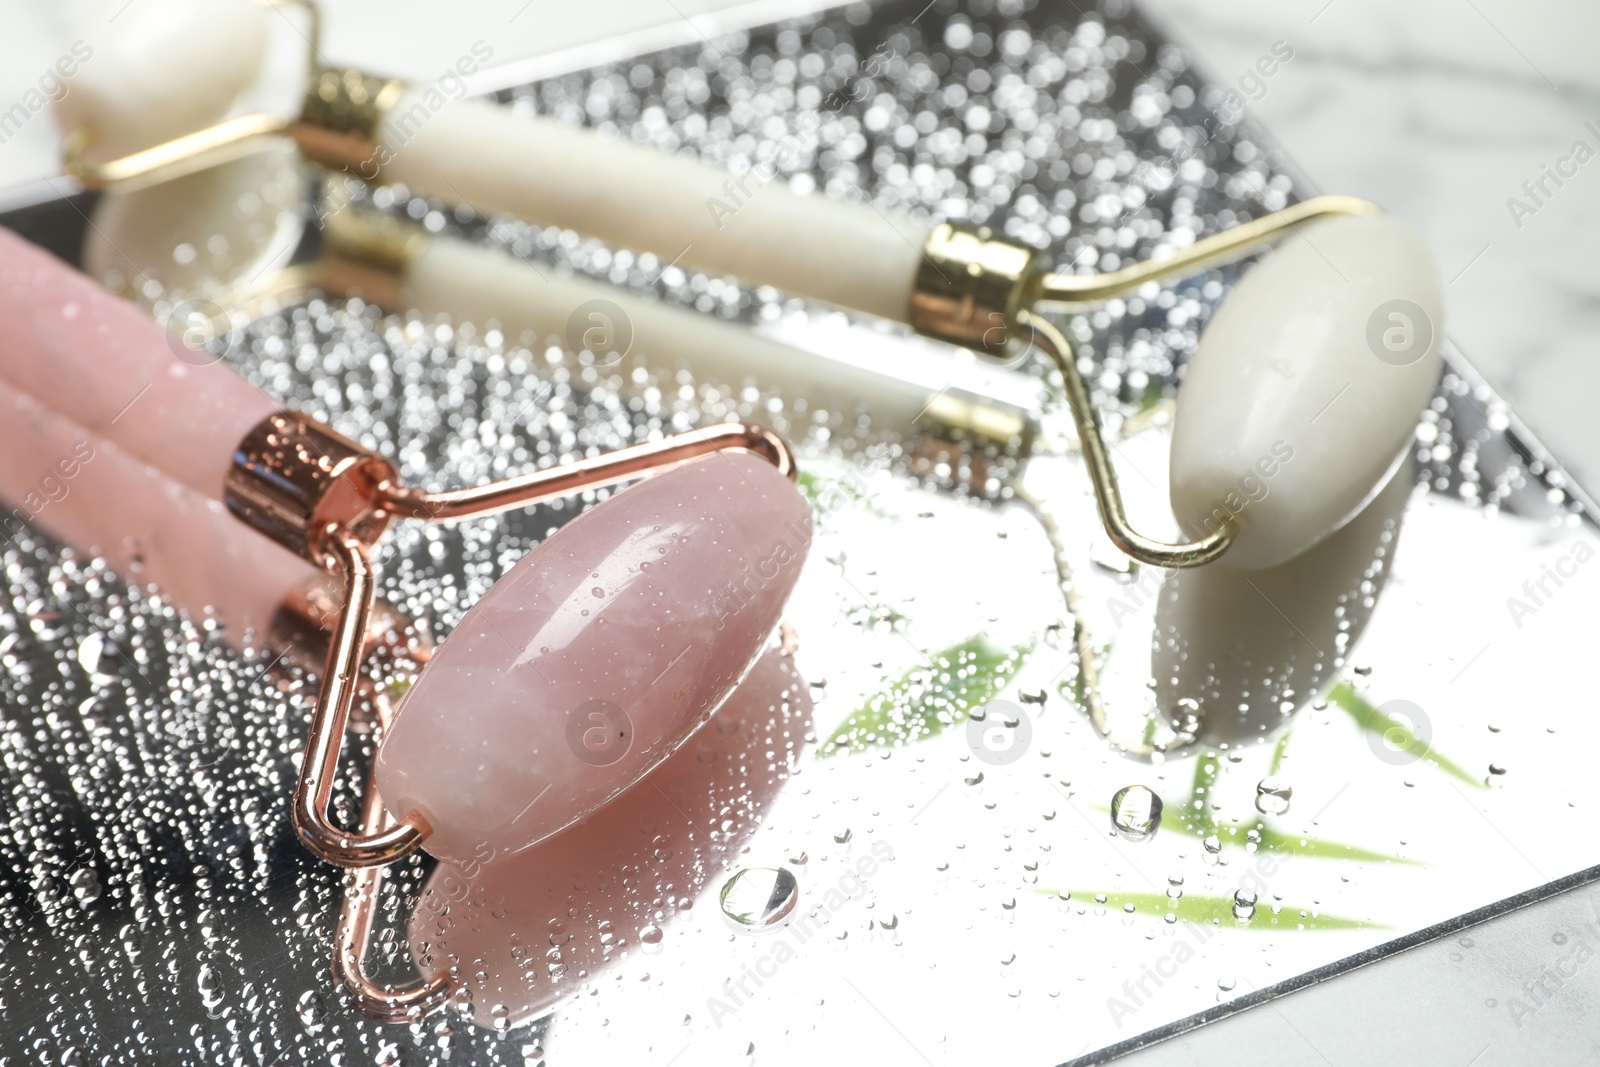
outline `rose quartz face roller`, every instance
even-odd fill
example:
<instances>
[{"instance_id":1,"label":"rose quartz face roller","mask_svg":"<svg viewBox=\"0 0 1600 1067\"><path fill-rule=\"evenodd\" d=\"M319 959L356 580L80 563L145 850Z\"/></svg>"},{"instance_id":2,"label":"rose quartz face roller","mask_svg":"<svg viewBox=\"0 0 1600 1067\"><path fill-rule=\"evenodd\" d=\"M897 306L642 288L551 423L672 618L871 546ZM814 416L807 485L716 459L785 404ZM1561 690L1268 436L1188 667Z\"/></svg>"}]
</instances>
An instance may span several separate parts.
<instances>
[{"instance_id":1,"label":"rose quartz face roller","mask_svg":"<svg viewBox=\"0 0 1600 1067\"><path fill-rule=\"evenodd\" d=\"M511 858L488 866L439 864L428 877L408 921L411 951L421 977L411 982L377 981L362 968L379 903L385 868L360 870L343 902L335 936L334 975L341 990L366 1017L387 1021L409 1021L460 996L480 1024L493 1027L491 1006L501 1006L515 1026L539 1017L629 955L618 950L669 931L712 876L745 846L786 781L811 723L810 690L787 651L773 648L763 654L706 727L602 811ZM545 955L553 921L575 932L553 959ZM538 944L543 967L527 968L522 945ZM382 803L372 791L367 799L369 816L382 818ZM720 829L709 839L695 828L714 824Z\"/></svg>"},{"instance_id":2,"label":"rose quartz face roller","mask_svg":"<svg viewBox=\"0 0 1600 1067\"><path fill-rule=\"evenodd\" d=\"M1431 261L1412 232L1395 222L1371 219L1375 207L1350 197L1318 197L1183 247L1163 246L1152 260L1094 276L1051 272L1040 253L982 227L930 221L787 188L559 123L353 71L318 69L296 120L254 115L201 130L167 130L177 138L119 159L93 163L94 134L83 132L69 142L68 167L89 185L149 182L238 152L263 136L289 135L310 159L375 182L394 181L434 197L577 232L689 267L896 321L929 336L1008 361L1036 345L1061 375L1103 521L1112 542L1135 559L1156 566L1195 566L1223 557L1244 569L1270 566L1306 551L1357 512L1396 460L1440 371L1441 303ZM1170 493L1184 540L1169 543L1142 535L1129 522L1078 357L1040 306L1075 308L1123 295L1292 235L1291 245L1252 270L1204 340L1179 403ZM108 103L106 111L81 115L80 132L114 128L121 120ZM1265 475L1274 492L1246 508L1239 487ZM173 93L225 96L229 84L209 85L166 83ZM152 16L152 33L181 33L178 22ZM228 0L241 25L254 16L245 0ZM760 164L768 178L785 167L781 151Z\"/></svg>"},{"instance_id":3,"label":"rose quartz face roller","mask_svg":"<svg viewBox=\"0 0 1600 1067\"><path fill-rule=\"evenodd\" d=\"M190 353L140 312L21 239L0 231L0 307L14 338L0 374L9 387L183 487L222 499L234 516L298 557L340 578L343 591L292 809L297 832L313 853L346 867L387 863L425 844L439 858L479 865L518 852L594 811L633 783L684 741L733 690L773 634L810 543L810 509L793 485L794 464L787 446L769 431L731 424L707 428L471 489L427 492L400 484L389 461L295 411L284 411L220 364L190 365ZM330 822L328 806L374 609L371 548L393 519L456 521L648 475L653 477L598 504L537 547L464 617L406 696L378 756L375 778L386 807L400 821L370 833L351 833Z\"/></svg>"}]
</instances>

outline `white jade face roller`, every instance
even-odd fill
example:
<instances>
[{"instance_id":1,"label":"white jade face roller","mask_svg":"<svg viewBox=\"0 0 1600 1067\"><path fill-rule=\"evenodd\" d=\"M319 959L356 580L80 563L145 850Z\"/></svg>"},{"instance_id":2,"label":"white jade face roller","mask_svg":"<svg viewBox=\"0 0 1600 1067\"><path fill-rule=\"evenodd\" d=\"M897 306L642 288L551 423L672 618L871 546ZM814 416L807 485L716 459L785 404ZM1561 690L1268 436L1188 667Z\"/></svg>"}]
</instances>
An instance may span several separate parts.
<instances>
[{"instance_id":1,"label":"white jade face roller","mask_svg":"<svg viewBox=\"0 0 1600 1067\"><path fill-rule=\"evenodd\" d=\"M187 112L156 108L157 89L137 98L140 116L127 115L112 80L82 99L67 162L91 186L149 182L242 152L264 135L290 135L309 158L373 182L398 181L426 195L581 233L680 264L908 324L924 334L1004 359L1035 343L1061 372L1108 535L1125 553L1154 566L1191 566L1222 557L1238 567L1262 567L1299 555L1353 516L1397 461L1440 370L1441 302L1430 259L1415 235L1397 222L1372 218L1373 206L1347 197L1319 197L1135 266L1103 275L1051 274L1037 252L981 228L931 223L866 205L796 193L774 181L747 193L724 170L477 101L452 102L432 91L352 71L316 70L296 120L254 115L195 132ZM1293 233L1291 244L1252 270L1202 340L1177 404L1170 496L1190 540L1166 544L1135 532L1126 516L1089 392L1066 338L1035 309L1042 304L1080 305L1117 296ZM189 80L161 83L174 100L203 96L225 114L235 82L219 77L201 88ZM249 40L245 25L261 15L247 0L228 0L229 42ZM173 16L150 14L151 31L197 49L201 40ZM97 163L135 137L176 137L119 159ZM106 80L138 65L133 54L96 68ZM175 116L165 128L153 127L150 113Z\"/></svg>"}]
</instances>

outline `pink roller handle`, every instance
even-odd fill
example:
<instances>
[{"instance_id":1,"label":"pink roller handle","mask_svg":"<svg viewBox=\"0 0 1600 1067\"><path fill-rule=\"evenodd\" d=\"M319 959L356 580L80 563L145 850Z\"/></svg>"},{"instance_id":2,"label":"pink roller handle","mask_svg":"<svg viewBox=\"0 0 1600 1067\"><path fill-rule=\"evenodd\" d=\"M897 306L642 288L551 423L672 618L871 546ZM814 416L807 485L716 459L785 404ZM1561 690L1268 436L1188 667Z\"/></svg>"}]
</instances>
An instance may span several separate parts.
<instances>
[{"instance_id":1,"label":"pink roller handle","mask_svg":"<svg viewBox=\"0 0 1600 1067\"><path fill-rule=\"evenodd\" d=\"M206 361L205 353L191 351L132 304L111 295L93 281L17 235L0 228L0 322L6 327L0 343L0 377L96 436L206 496L220 498L235 446L250 428L281 407L223 365Z\"/></svg>"},{"instance_id":2,"label":"pink roller handle","mask_svg":"<svg viewBox=\"0 0 1600 1067\"><path fill-rule=\"evenodd\" d=\"M0 537L9 541L28 523L83 552L104 556L125 581L141 587L153 585L194 618L210 609L224 625L223 637L236 647L245 647L253 630L258 640L285 596L316 574L313 566L260 535L226 512L215 499L181 485L0 379Z\"/></svg>"}]
</instances>

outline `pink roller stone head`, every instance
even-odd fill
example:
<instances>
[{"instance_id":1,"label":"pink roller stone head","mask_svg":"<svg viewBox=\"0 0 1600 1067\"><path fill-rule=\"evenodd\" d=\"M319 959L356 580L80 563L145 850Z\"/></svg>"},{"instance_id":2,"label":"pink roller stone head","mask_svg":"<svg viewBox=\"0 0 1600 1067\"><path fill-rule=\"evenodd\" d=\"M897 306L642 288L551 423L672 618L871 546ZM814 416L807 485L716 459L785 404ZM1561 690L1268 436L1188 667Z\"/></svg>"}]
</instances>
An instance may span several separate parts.
<instances>
[{"instance_id":1,"label":"pink roller stone head","mask_svg":"<svg viewBox=\"0 0 1600 1067\"><path fill-rule=\"evenodd\" d=\"M436 856L469 867L519 852L591 813L635 782L682 743L733 691L773 632L807 554L812 530L809 506L790 481L763 458L732 451L701 458L645 480L587 511L525 557L466 615L404 699L378 757L374 774L386 807L396 818L416 810L431 827L424 847Z\"/></svg>"}]
</instances>

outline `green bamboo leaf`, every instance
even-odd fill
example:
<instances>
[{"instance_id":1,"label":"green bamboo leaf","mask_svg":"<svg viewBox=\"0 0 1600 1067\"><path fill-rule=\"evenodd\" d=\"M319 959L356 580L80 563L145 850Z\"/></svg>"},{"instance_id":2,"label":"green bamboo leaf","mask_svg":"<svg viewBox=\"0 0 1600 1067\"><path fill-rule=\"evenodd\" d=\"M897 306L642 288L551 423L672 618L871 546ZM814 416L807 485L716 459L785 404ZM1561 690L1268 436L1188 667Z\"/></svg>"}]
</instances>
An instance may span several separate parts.
<instances>
[{"instance_id":1,"label":"green bamboo leaf","mask_svg":"<svg viewBox=\"0 0 1600 1067\"><path fill-rule=\"evenodd\" d=\"M965 719L972 710L990 701L1031 652L1033 644L1015 649L1000 649L980 634L932 655L933 666L919 666L907 671L900 679L851 713L819 748L820 757L843 751L860 751L879 745L901 745L932 736Z\"/></svg>"},{"instance_id":2,"label":"green bamboo leaf","mask_svg":"<svg viewBox=\"0 0 1600 1067\"><path fill-rule=\"evenodd\" d=\"M1111 910L1123 910L1131 903L1134 913L1158 918L1175 913L1177 921L1259 931L1303 927L1306 931L1329 930L1385 929L1384 925L1285 905L1278 914L1274 915L1268 902L1259 903L1251 919L1235 918L1233 897L1186 893L1175 901L1163 894L1151 892L1106 893L1103 904L1094 891L1039 889L1038 892L1105 907Z\"/></svg>"},{"instance_id":3,"label":"green bamboo leaf","mask_svg":"<svg viewBox=\"0 0 1600 1067\"><path fill-rule=\"evenodd\" d=\"M1240 831L1244 827L1225 827L1216 820L1210 805L1211 792L1221 772L1221 758L1213 754L1197 757L1190 795L1186 803L1166 806L1162 816L1169 830L1202 839L1215 833L1223 845L1244 847L1248 840ZM1258 823L1258 847L1267 851L1292 856L1337 859L1416 866L1424 866L1421 861L1380 852L1337 841L1307 836L1294 836ZM1096 808L1108 814L1110 809Z\"/></svg>"},{"instance_id":4,"label":"green bamboo leaf","mask_svg":"<svg viewBox=\"0 0 1600 1067\"><path fill-rule=\"evenodd\" d=\"M1280 771L1293 730L1286 730L1275 745L1267 773L1269 775L1276 775Z\"/></svg>"},{"instance_id":5,"label":"green bamboo leaf","mask_svg":"<svg viewBox=\"0 0 1600 1067\"><path fill-rule=\"evenodd\" d=\"M1481 777L1475 776L1431 746L1428 740L1417 736L1405 723L1386 715L1356 692L1349 682L1341 680L1328 694L1328 700L1351 716L1362 730L1385 741L1404 740L1399 747L1409 755L1432 764L1442 771L1464 783L1479 789L1488 788Z\"/></svg>"},{"instance_id":6,"label":"green bamboo leaf","mask_svg":"<svg viewBox=\"0 0 1600 1067\"><path fill-rule=\"evenodd\" d=\"M1269 851L1298 856L1341 859L1412 866L1426 866L1421 861L1375 851L1331 840L1287 834L1265 826L1257 828L1260 839L1260 847Z\"/></svg>"}]
</instances>

